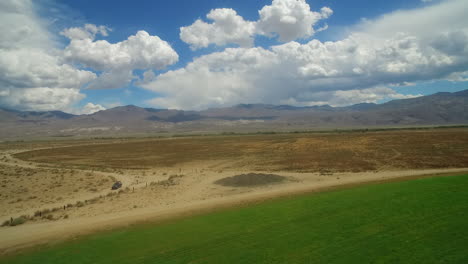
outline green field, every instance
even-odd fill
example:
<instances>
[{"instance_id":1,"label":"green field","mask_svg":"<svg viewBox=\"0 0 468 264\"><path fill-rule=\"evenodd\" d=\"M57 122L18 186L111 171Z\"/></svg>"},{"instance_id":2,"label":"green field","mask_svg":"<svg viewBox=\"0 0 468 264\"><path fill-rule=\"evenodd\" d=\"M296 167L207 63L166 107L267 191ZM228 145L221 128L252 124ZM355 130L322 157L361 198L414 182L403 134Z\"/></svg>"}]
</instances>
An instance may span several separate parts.
<instances>
[{"instance_id":1,"label":"green field","mask_svg":"<svg viewBox=\"0 0 468 264\"><path fill-rule=\"evenodd\" d=\"M366 185L353 188L279 199L248 207L225 210L160 224L148 224L94 235L62 244L33 250L17 256L1 259L0 263L133 263L341 263L468 263L468 175L462 176L438 177L391 183Z\"/></svg>"}]
</instances>

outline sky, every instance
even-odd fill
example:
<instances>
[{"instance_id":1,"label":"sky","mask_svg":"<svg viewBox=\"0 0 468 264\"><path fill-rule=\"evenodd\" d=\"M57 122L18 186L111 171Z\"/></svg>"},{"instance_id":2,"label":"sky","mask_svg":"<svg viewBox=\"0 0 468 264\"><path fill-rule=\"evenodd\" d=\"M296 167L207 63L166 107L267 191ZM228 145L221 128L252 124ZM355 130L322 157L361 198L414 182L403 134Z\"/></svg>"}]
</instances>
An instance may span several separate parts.
<instances>
[{"instance_id":1,"label":"sky","mask_svg":"<svg viewBox=\"0 0 468 264\"><path fill-rule=\"evenodd\" d=\"M0 8L0 107L19 110L38 111L59 110L76 114L87 114L118 106L131 104L144 107L194 110L230 106L242 103L285 104L299 106L323 105L342 106L360 103L380 103L391 100L409 98L440 92L452 92L468 89L468 18L468 0L406 0L384 1L359 0L351 1L325 0L199 0L147 1L41 0L1 0Z\"/></svg>"}]
</instances>

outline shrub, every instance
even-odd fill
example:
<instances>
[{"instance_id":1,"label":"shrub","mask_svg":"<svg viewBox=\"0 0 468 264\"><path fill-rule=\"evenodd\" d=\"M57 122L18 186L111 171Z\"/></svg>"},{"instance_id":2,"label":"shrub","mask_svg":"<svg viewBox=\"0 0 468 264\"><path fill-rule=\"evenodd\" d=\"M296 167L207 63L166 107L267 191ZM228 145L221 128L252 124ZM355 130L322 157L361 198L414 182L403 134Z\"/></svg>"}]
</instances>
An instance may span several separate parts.
<instances>
[{"instance_id":1,"label":"shrub","mask_svg":"<svg viewBox=\"0 0 468 264\"><path fill-rule=\"evenodd\" d=\"M26 218L22 217L20 217L13 219L13 220L10 224L10 226L15 226L23 224L26 222Z\"/></svg>"},{"instance_id":2,"label":"shrub","mask_svg":"<svg viewBox=\"0 0 468 264\"><path fill-rule=\"evenodd\" d=\"M82 201L78 201L76 204L77 207L83 207L85 205Z\"/></svg>"},{"instance_id":3,"label":"shrub","mask_svg":"<svg viewBox=\"0 0 468 264\"><path fill-rule=\"evenodd\" d=\"M6 220L6 222L5 220L1 226L3 226L1 227L8 226L10 225L10 220Z\"/></svg>"}]
</instances>

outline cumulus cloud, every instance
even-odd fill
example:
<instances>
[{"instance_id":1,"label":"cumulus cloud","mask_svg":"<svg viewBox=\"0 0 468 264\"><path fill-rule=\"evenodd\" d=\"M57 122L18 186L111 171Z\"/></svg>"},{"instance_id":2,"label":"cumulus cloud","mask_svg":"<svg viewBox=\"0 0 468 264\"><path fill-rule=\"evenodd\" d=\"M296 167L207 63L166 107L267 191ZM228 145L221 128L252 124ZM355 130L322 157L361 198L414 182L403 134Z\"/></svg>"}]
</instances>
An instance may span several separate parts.
<instances>
[{"instance_id":1,"label":"cumulus cloud","mask_svg":"<svg viewBox=\"0 0 468 264\"><path fill-rule=\"evenodd\" d=\"M235 10L226 8L212 10L207 16L208 19L213 21L213 23L207 23L199 19L189 26L180 28L180 36L181 40L189 44L192 49L196 49L208 47L211 44L222 46L231 43L237 44L242 47L249 47L253 45L253 36L255 32L255 23L253 22L247 21L237 14Z\"/></svg>"},{"instance_id":2,"label":"cumulus cloud","mask_svg":"<svg viewBox=\"0 0 468 264\"><path fill-rule=\"evenodd\" d=\"M33 87L35 88L30 88L16 89L12 88L8 89L0 90L0 105L15 109L24 110L44 111L51 110L61 110L69 112L73 111L72 105L85 98L85 95L80 93L79 89L68 88ZM2 96L2 91L7 96Z\"/></svg>"},{"instance_id":3,"label":"cumulus cloud","mask_svg":"<svg viewBox=\"0 0 468 264\"><path fill-rule=\"evenodd\" d=\"M299 105L325 103L319 92L330 93L336 96L354 95L358 98L364 93L383 86L400 85L413 82L452 78L456 75L468 71L468 21L464 18L468 8L464 0L451 0L420 9L395 12L357 26L354 32L343 40L332 42L322 42L315 39L303 45L293 41L267 49L261 48L231 48L197 58L184 68L166 73L156 77L153 81L143 84L144 88L161 93L162 97L149 101L156 106L189 109L199 109L216 106L243 103L268 103L277 104L289 100ZM387 90L386 98L399 98ZM419 22L408 24L400 21L423 21L425 27Z\"/></svg>"},{"instance_id":4,"label":"cumulus cloud","mask_svg":"<svg viewBox=\"0 0 468 264\"><path fill-rule=\"evenodd\" d=\"M81 64L86 67L90 67L97 70L103 71L113 69L161 69L178 61L178 55L167 42L162 40L158 37L149 35L146 31L138 31L136 35L130 36L127 40L112 44L105 40L94 41L90 38L82 39L72 39L70 43L64 51L64 57L70 61Z\"/></svg>"},{"instance_id":5,"label":"cumulus cloud","mask_svg":"<svg viewBox=\"0 0 468 264\"><path fill-rule=\"evenodd\" d=\"M138 69L161 69L178 61L178 56L168 43L156 36L152 36L144 31L140 31L126 40L116 43L110 43L105 40L94 40L98 36L106 37L111 29L105 26L99 26L92 24L86 24L82 27L74 27L63 30L60 34L68 38L70 42L66 48L62 49L55 36L48 31L48 21L36 15L37 6L30 0L5 0L0 2L0 61L0 105L11 108L26 110L58 110L75 111L74 106L86 96L79 91L85 88L99 89L118 88L125 86L134 79L133 70Z\"/></svg>"},{"instance_id":6,"label":"cumulus cloud","mask_svg":"<svg viewBox=\"0 0 468 264\"><path fill-rule=\"evenodd\" d=\"M67 61L103 72L95 81L90 84L88 88L96 89L119 88L124 86L130 82L133 78L132 72L136 69L161 69L178 61L178 55L167 42L162 40L157 36L151 36L145 31L139 31L134 35L129 37L124 41L112 44L105 40L100 40L94 41L91 37L83 38L72 38L69 45L64 49L64 57Z\"/></svg>"},{"instance_id":7,"label":"cumulus cloud","mask_svg":"<svg viewBox=\"0 0 468 264\"><path fill-rule=\"evenodd\" d=\"M219 46L224 46L228 44L236 44L242 47L249 47L253 46L255 34L271 37L278 36L280 41L285 42L301 38L306 38L312 36L316 32L313 27L319 20L328 18L333 12L329 7L323 7L320 12L313 12L305 0L273 0L272 5L265 6L259 11L260 19L254 22L245 20L235 10L226 8L216 9L211 10L207 17L212 23L205 22L200 19L196 20L192 25L180 28L180 38L193 49L205 48L212 44ZM322 31L328 28L324 26L316 31Z\"/></svg>"},{"instance_id":8,"label":"cumulus cloud","mask_svg":"<svg viewBox=\"0 0 468 264\"><path fill-rule=\"evenodd\" d=\"M54 88L77 88L94 79L96 75L90 71L80 70L70 65L61 62L61 58L50 54L43 50L31 47L32 48L10 49L0 49L0 86L4 87L15 88L53 87Z\"/></svg>"},{"instance_id":9,"label":"cumulus cloud","mask_svg":"<svg viewBox=\"0 0 468 264\"><path fill-rule=\"evenodd\" d=\"M93 24L86 24L82 27L76 27L68 28L59 33L60 34L70 39L94 39L97 35L101 35L105 37L108 36L108 32L112 30L111 29L105 26L97 26Z\"/></svg>"},{"instance_id":10,"label":"cumulus cloud","mask_svg":"<svg viewBox=\"0 0 468 264\"><path fill-rule=\"evenodd\" d=\"M0 31L1 35L0 42L0 49L12 49L36 47L37 48L47 48L53 46L53 39L50 33L46 30L44 21L43 21L35 14L31 0L5 0L0 2Z\"/></svg>"},{"instance_id":11,"label":"cumulus cloud","mask_svg":"<svg viewBox=\"0 0 468 264\"><path fill-rule=\"evenodd\" d=\"M106 108L101 105L98 104L88 103L76 114L92 114L99 111L106 110Z\"/></svg>"},{"instance_id":12,"label":"cumulus cloud","mask_svg":"<svg viewBox=\"0 0 468 264\"><path fill-rule=\"evenodd\" d=\"M273 0L272 5L263 7L259 12L260 18L257 24L257 31L261 34L269 36L277 35L280 41L285 42L291 41L296 39L310 37L315 33L313 26L321 19L325 19L332 15L333 11L327 7L323 7L320 12L314 12L310 10L310 7L305 0Z\"/></svg>"},{"instance_id":13,"label":"cumulus cloud","mask_svg":"<svg viewBox=\"0 0 468 264\"><path fill-rule=\"evenodd\" d=\"M41 110L64 109L82 99L84 95L79 92L79 88L97 77L93 72L78 69L71 65L63 62L53 36L49 32L45 22L35 14L32 1L26 0L5 0L0 2L0 59L0 105L12 108L28 110Z\"/></svg>"}]
</instances>

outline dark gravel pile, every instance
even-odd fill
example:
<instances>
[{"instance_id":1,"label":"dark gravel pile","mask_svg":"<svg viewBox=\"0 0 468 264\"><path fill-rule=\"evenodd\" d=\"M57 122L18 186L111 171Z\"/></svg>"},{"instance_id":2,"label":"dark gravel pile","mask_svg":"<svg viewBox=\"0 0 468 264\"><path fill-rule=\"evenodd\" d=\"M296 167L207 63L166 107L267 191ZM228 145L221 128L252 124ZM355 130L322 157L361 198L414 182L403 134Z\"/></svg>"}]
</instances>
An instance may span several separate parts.
<instances>
[{"instance_id":1,"label":"dark gravel pile","mask_svg":"<svg viewBox=\"0 0 468 264\"><path fill-rule=\"evenodd\" d=\"M246 187L264 185L286 181L285 177L273 174L249 173L247 174L243 174L225 178L216 181L213 183L224 186L237 187Z\"/></svg>"}]
</instances>

